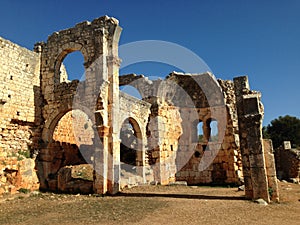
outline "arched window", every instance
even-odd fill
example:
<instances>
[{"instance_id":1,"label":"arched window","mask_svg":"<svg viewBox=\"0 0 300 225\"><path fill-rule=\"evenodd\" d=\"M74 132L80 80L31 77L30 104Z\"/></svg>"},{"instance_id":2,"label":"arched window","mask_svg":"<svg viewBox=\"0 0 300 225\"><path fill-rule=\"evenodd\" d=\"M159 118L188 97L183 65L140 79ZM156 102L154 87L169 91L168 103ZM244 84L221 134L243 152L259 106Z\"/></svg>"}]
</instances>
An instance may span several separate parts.
<instances>
[{"instance_id":1,"label":"arched window","mask_svg":"<svg viewBox=\"0 0 300 225\"><path fill-rule=\"evenodd\" d=\"M203 124L203 123L201 120L197 125L197 142L203 142L204 140Z\"/></svg>"},{"instance_id":2,"label":"arched window","mask_svg":"<svg viewBox=\"0 0 300 225\"><path fill-rule=\"evenodd\" d=\"M211 133L210 138L211 136L211 141L217 141L218 139L218 122L216 120L212 120L210 124L211 129Z\"/></svg>"},{"instance_id":3,"label":"arched window","mask_svg":"<svg viewBox=\"0 0 300 225\"><path fill-rule=\"evenodd\" d=\"M60 82L66 82L74 80L81 80L79 81L85 80L85 73L84 62L84 58L81 52L79 51L73 51L75 52L68 53L64 58L62 64L61 62L60 71Z\"/></svg>"},{"instance_id":4,"label":"arched window","mask_svg":"<svg viewBox=\"0 0 300 225\"><path fill-rule=\"evenodd\" d=\"M217 120L213 119L208 119L210 120L207 120L206 126L207 132L206 130L207 134L207 140L211 142L215 142L218 141L218 124Z\"/></svg>"}]
</instances>

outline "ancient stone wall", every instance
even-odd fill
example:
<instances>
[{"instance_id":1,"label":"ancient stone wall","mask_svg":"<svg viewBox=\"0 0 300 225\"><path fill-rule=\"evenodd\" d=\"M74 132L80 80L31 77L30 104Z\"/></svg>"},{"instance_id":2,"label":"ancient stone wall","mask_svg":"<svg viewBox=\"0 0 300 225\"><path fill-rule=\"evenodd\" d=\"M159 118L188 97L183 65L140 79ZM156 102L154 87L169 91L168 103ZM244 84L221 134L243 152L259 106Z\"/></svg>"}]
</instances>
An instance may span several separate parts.
<instances>
[{"instance_id":1,"label":"ancient stone wall","mask_svg":"<svg viewBox=\"0 0 300 225\"><path fill-rule=\"evenodd\" d=\"M209 131L204 132L204 137L202 140L198 140L197 132L197 128L194 124L191 129L184 129L186 130L179 140L180 150L178 154L177 164L181 169L176 175L176 180L184 180L191 184L211 183L218 184L239 184L242 177L242 172L240 156L238 145L238 137L228 129L233 124L228 119L226 128L218 127L218 133L216 137L209 138ZM218 112L218 116L215 112L214 119L221 121L227 112L224 108L213 107L209 108L197 108L199 121L203 121L203 130L208 129L212 114L211 115L211 110ZM189 143L185 143L189 136L196 137ZM222 130L226 132L222 134ZM179 162L185 163L184 165Z\"/></svg>"},{"instance_id":2,"label":"ancient stone wall","mask_svg":"<svg viewBox=\"0 0 300 225\"><path fill-rule=\"evenodd\" d=\"M119 83L118 74L120 63L118 56L118 43L121 30L116 19L104 16L90 22L86 21L78 24L72 28L56 32L49 36L46 43L37 43L35 48L40 50L41 54L41 91L44 98L43 100L45 104L42 112L44 123L42 133L43 144L42 149L44 155L52 154L47 146L53 141L53 135L55 127L59 120L69 111L73 109L79 109L86 113L99 134L95 136L94 143L98 143L94 145L94 167L97 172L95 173L94 188L95 192L103 194L107 192L114 193L119 191L120 162L119 125ZM84 81L73 80L70 83L62 71L62 66L64 58L70 53L78 51L84 56L85 77ZM47 180L51 174L49 170L51 162L42 159L39 165L39 170L41 175L41 188L48 188Z\"/></svg>"},{"instance_id":3,"label":"ancient stone wall","mask_svg":"<svg viewBox=\"0 0 300 225\"><path fill-rule=\"evenodd\" d=\"M0 184L0 192L8 191L7 186L11 189L27 188L34 189L38 187L36 177L29 180L22 176L25 170L30 174L34 173L34 160L30 158L34 152L38 147L39 131L38 126L40 122L40 109L41 101L39 87L40 58L39 54L21 47L7 40L0 38L0 175L1 179ZM9 175L11 178L7 179Z\"/></svg>"},{"instance_id":4,"label":"ancient stone wall","mask_svg":"<svg viewBox=\"0 0 300 225\"><path fill-rule=\"evenodd\" d=\"M181 89L177 87L176 93L172 96L172 101L181 106L180 111L182 121L183 133L179 140L179 151L177 157L177 166L180 170L176 175L176 180L186 180L189 184L212 183L239 183L242 176L241 159L239 149L238 127L235 104L233 81L215 81L212 74L181 74L172 72L167 79L174 82L183 89L187 96L185 101L179 98L184 95ZM211 121L216 121L218 126L217 128L218 132L216 137L211 137ZM202 125L203 140L198 140L197 129L197 125L200 121Z\"/></svg>"},{"instance_id":5,"label":"ancient stone wall","mask_svg":"<svg viewBox=\"0 0 300 225\"><path fill-rule=\"evenodd\" d=\"M178 148L178 142L179 138L182 134L181 119L178 107L174 106L167 102L162 99L152 98L151 114L149 119L149 123L147 128L148 146L148 153L149 163L152 167L154 171L154 180L164 185L175 181L175 175L177 170L176 163L176 159Z\"/></svg>"},{"instance_id":6,"label":"ancient stone wall","mask_svg":"<svg viewBox=\"0 0 300 225\"><path fill-rule=\"evenodd\" d=\"M228 167L225 163L225 170L231 167L231 172L228 172L227 176L228 178L227 183L235 183L239 184L243 181L242 164L242 159L241 155L239 137L238 118L237 114L236 101L234 89L234 85L233 81L227 80L220 80L219 78L218 82L222 89L225 100L226 112L226 117L227 121L224 140L221 149L227 150L227 154L229 155L228 160L220 159L219 158L219 162L228 162Z\"/></svg>"},{"instance_id":7,"label":"ancient stone wall","mask_svg":"<svg viewBox=\"0 0 300 225\"><path fill-rule=\"evenodd\" d=\"M120 190L123 174L128 180L127 184L131 185L133 180L128 177L128 171L122 172L122 164L128 164L135 172L135 182L168 184L177 180L186 180L189 184L212 183L220 184L229 183L238 183L244 179L246 196L250 198L263 198L267 201L278 200L278 190L271 143L262 139L262 127L263 109L258 92L251 91L246 77L235 78L234 81L217 81L212 73L190 74L172 72L164 80L160 79L152 81L142 75L131 74L119 77L120 60L118 56L118 43L121 30L116 19L105 16L89 22L82 22L72 28L53 33L45 43L41 42L36 44L32 52L0 38L0 192L16 191L20 187L31 189L38 188L34 165L38 170L40 188L45 190L106 194L115 194ZM84 58L85 81L70 80L62 62L66 56L75 51L81 52ZM142 101L119 91L119 85L131 85L141 93ZM89 173L85 182L77 175L80 173ZM124 159L124 148L129 156L134 153L136 158ZM217 134L212 134L212 123L217 123ZM35 166L33 157L37 151L38 155ZM93 167L86 170L88 164Z\"/></svg>"},{"instance_id":8,"label":"ancient stone wall","mask_svg":"<svg viewBox=\"0 0 300 225\"><path fill-rule=\"evenodd\" d=\"M123 92L120 92L120 108L119 121L120 129L121 153L120 152L121 158L120 160L121 164L131 164L135 168L130 170L125 171L121 171L121 180L122 186L133 185L133 180L137 180L138 183L149 183L153 180L153 176L151 168L149 166L148 155L146 154L148 147L146 132L146 128L148 123L148 119L150 114L150 109L151 105L147 102L135 98ZM123 149L129 150L129 154L135 155L135 159L130 160L134 162L129 163L128 161L122 159L123 155ZM125 169L130 167L130 165L122 165L125 167L120 169ZM131 127L123 127L128 125Z\"/></svg>"},{"instance_id":9,"label":"ancient stone wall","mask_svg":"<svg viewBox=\"0 0 300 225\"><path fill-rule=\"evenodd\" d=\"M65 114L59 121L54 131L53 136L53 140L55 141L64 142L72 144L76 144L79 148L82 145L92 145L93 143L94 135L95 137L94 131L92 127L93 125L91 121L85 113L79 110L72 110Z\"/></svg>"},{"instance_id":10,"label":"ancient stone wall","mask_svg":"<svg viewBox=\"0 0 300 225\"><path fill-rule=\"evenodd\" d=\"M283 147L279 147L275 152L276 164L276 168L278 176L279 179L283 179L288 180L293 179L293 178L299 181L300 179L300 150L297 149L287 148L284 145Z\"/></svg>"},{"instance_id":11,"label":"ancient stone wall","mask_svg":"<svg viewBox=\"0 0 300 225\"><path fill-rule=\"evenodd\" d=\"M167 183L174 180L174 171L178 180L184 180L191 184L208 183L240 183L242 177L241 156L239 149L239 141L237 117L235 103L234 87L232 81L213 80L213 75L208 73L204 74L186 74L173 72L164 80L150 81L142 75L129 74L120 77L120 85L130 85L136 88L140 93L143 99L152 104L148 130L148 134L158 138L149 138L149 155L153 164L162 161L172 161L172 163L162 167L163 163L155 169L156 173L155 176L158 182ZM164 129L169 130L173 130L168 127L163 127L165 124L158 115L158 111L162 114L166 114L166 111L173 111L164 109L164 101L178 112L170 116L170 120L176 128L176 132L168 132L164 133ZM163 146L159 146L165 138L170 139L172 135L178 139L172 145L166 144L176 150L171 154L162 152ZM210 133L210 123L217 120L219 133L217 141L212 142L209 137ZM198 144L197 126L197 122L202 122L203 126L204 140ZM203 146L208 146L210 150L205 153ZM167 168L167 171L162 171L161 168ZM160 159L161 155L168 156ZM176 166L175 170L169 168L174 168L174 162ZM212 165L205 165L210 162ZM180 125L176 125L180 120Z\"/></svg>"}]
</instances>

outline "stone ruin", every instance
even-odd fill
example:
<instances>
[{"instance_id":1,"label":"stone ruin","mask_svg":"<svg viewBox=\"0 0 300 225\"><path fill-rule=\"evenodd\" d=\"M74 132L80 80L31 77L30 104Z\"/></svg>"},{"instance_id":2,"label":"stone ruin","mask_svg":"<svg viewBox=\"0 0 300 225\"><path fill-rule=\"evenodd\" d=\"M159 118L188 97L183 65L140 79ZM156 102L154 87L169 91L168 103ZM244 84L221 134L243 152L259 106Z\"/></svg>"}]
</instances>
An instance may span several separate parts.
<instances>
[{"instance_id":1,"label":"stone ruin","mask_svg":"<svg viewBox=\"0 0 300 225\"><path fill-rule=\"evenodd\" d=\"M191 74L172 72L163 80L150 80L142 75L130 74L118 76L121 61L118 55L118 42L122 30L116 19L105 16L89 22L82 22L72 28L53 33L46 42L37 43L32 52L0 37L0 80L0 193L13 192L21 188L78 193L116 194L125 186L144 184L156 184L167 185L179 181L186 181L188 185L209 184L223 185L228 184L245 185L246 198L279 201L272 143L262 138L262 121L264 112L259 92L250 90L247 76L236 78L232 81L216 80L211 73ZM67 55L75 51L80 51L84 58L85 76L84 80L69 80L63 61ZM119 87L129 85L137 89L141 95L140 100L121 91ZM217 131L213 134L213 124Z\"/></svg>"},{"instance_id":2,"label":"stone ruin","mask_svg":"<svg viewBox=\"0 0 300 225\"><path fill-rule=\"evenodd\" d=\"M294 183L300 183L300 150L295 148L291 148L291 142L289 141L284 141L283 145L282 145L276 149L275 150L275 155L276 167L277 175L278 179L283 180L290 181Z\"/></svg>"}]
</instances>

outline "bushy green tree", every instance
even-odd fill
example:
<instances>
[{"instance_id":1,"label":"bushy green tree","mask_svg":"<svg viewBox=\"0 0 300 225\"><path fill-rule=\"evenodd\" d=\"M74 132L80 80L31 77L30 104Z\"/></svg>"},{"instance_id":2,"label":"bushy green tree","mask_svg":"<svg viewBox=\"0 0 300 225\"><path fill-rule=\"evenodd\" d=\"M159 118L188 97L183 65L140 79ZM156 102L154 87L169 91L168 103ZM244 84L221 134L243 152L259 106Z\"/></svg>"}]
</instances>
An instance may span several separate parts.
<instances>
[{"instance_id":1,"label":"bushy green tree","mask_svg":"<svg viewBox=\"0 0 300 225\"><path fill-rule=\"evenodd\" d=\"M273 145L275 149L281 145L282 145L283 141L291 141L292 146L295 147L299 147L300 145L300 119L292 116L287 115L285 116L280 116L279 118L272 120L270 124L266 127L264 127L263 132L265 138L269 138L272 139Z\"/></svg>"}]
</instances>

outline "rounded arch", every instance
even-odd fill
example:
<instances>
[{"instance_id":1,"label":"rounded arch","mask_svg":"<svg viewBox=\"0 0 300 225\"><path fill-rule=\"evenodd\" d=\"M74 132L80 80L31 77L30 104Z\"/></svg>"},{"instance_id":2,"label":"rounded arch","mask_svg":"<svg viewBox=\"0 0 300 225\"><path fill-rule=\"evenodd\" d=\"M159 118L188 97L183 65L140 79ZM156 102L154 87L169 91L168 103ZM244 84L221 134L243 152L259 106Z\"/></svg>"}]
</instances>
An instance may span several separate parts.
<instances>
[{"instance_id":1,"label":"rounded arch","mask_svg":"<svg viewBox=\"0 0 300 225\"><path fill-rule=\"evenodd\" d=\"M204 140L203 124L203 121L201 120L196 120L196 132L197 130L196 137L196 142L203 142Z\"/></svg>"},{"instance_id":2,"label":"rounded arch","mask_svg":"<svg viewBox=\"0 0 300 225\"><path fill-rule=\"evenodd\" d=\"M51 113L51 114L47 119L44 126L42 133L42 137L43 141L47 143L51 142L51 139L53 135L54 130L57 124L61 119L64 115L73 110L80 110L86 114L91 120L94 125L95 117L94 113L89 110L86 109L88 108L76 106L74 108L74 103L72 106L72 100L69 101L71 102L67 102L64 104L60 104L60 107Z\"/></svg>"},{"instance_id":3,"label":"rounded arch","mask_svg":"<svg viewBox=\"0 0 300 225\"><path fill-rule=\"evenodd\" d=\"M127 75L123 75L119 76L119 87L121 91L125 87L133 87L138 92L142 99L153 96L153 82L143 75L129 74L125 74ZM128 94L132 95L131 93Z\"/></svg>"},{"instance_id":4,"label":"rounded arch","mask_svg":"<svg viewBox=\"0 0 300 225\"><path fill-rule=\"evenodd\" d=\"M60 112L53 117L48 126L49 127L45 127L44 131L47 131L47 133L44 132L44 141L48 142L49 143L53 141L58 141L63 142L64 135L60 135L56 134L57 140L54 138L55 134L55 132L61 121L65 118L65 120L62 125L66 127L65 131L66 130L70 131L75 129L75 125L76 126L80 125L77 123L82 123L80 127L81 131L89 129L89 130L93 129L93 118L85 112L80 109L75 108L77 109L69 109ZM82 141L79 136L76 142L77 141L81 142ZM78 129L74 135L79 135L78 131ZM69 143L75 144L74 140ZM66 119L71 120L73 121L66 121ZM69 132L68 135L72 135ZM88 144L92 144L91 142ZM80 118L80 120L77 119Z\"/></svg>"},{"instance_id":5,"label":"rounded arch","mask_svg":"<svg viewBox=\"0 0 300 225\"><path fill-rule=\"evenodd\" d=\"M63 115L57 123L53 131L52 138L53 142L63 142L76 145L79 147L82 145L92 145L95 134L93 127L93 123L86 113L78 109L74 109L69 111Z\"/></svg>"},{"instance_id":6,"label":"rounded arch","mask_svg":"<svg viewBox=\"0 0 300 225\"><path fill-rule=\"evenodd\" d=\"M55 84L60 83L61 66L63 62L67 55L73 52L77 51L79 52L83 55L84 61L83 65L85 66L87 64L88 60L88 53L87 51L82 44L77 43L73 42L71 42L60 46L59 50L60 49L63 49L56 57L54 64L54 82Z\"/></svg>"},{"instance_id":7,"label":"rounded arch","mask_svg":"<svg viewBox=\"0 0 300 225\"><path fill-rule=\"evenodd\" d=\"M205 126L207 130L206 132L207 134L207 140L211 142L215 142L218 141L219 131L219 127L218 120L214 118L208 118L206 121L206 126Z\"/></svg>"},{"instance_id":8,"label":"rounded arch","mask_svg":"<svg viewBox=\"0 0 300 225\"><path fill-rule=\"evenodd\" d=\"M142 99L142 96L139 90L135 87L129 84L130 85L127 85L119 86L120 91L122 91L122 92L127 94L140 100Z\"/></svg>"},{"instance_id":9,"label":"rounded arch","mask_svg":"<svg viewBox=\"0 0 300 225\"><path fill-rule=\"evenodd\" d=\"M137 121L137 120L132 117L127 117L122 123L120 129L120 140L121 138L120 147L120 159L121 163L133 166L142 166L144 165L143 146L143 137L141 129L141 127Z\"/></svg>"}]
</instances>

